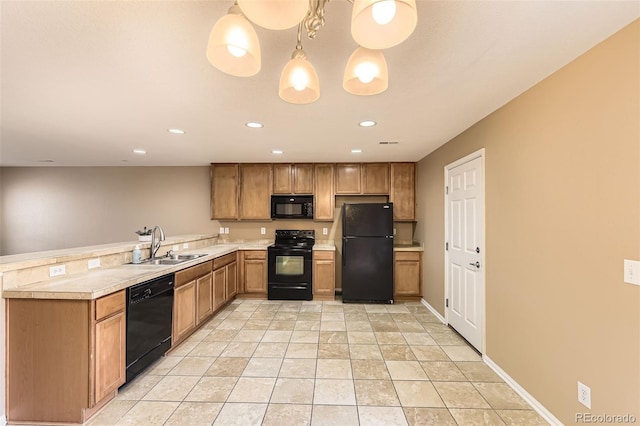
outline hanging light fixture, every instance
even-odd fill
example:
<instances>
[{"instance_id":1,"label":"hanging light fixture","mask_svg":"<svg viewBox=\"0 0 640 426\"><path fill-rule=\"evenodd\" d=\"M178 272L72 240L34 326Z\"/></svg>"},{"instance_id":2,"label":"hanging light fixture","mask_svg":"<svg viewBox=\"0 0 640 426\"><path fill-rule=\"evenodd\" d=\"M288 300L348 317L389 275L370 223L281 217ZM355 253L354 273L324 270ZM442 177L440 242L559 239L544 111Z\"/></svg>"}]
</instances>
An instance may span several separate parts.
<instances>
[{"instance_id":1,"label":"hanging light fixture","mask_svg":"<svg viewBox=\"0 0 640 426\"><path fill-rule=\"evenodd\" d=\"M384 92L388 87L388 71L386 61L382 51L369 49L362 47L358 47L351 55L345 69L343 80L343 88L348 92L357 95L374 95Z\"/></svg>"},{"instance_id":2,"label":"hanging light fixture","mask_svg":"<svg viewBox=\"0 0 640 426\"><path fill-rule=\"evenodd\" d=\"M279 94L280 98L290 103L299 104L307 104L315 101L320 97L319 84L319 80L316 71L307 59L306 53L302 50L301 37L302 25L300 24L298 28L298 35L296 48L292 54L291 59L286 65L282 72L279 84Z\"/></svg>"},{"instance_id":3,"label":"hanging light fixture","mask_svg":"<svg viewBox=\"0 0 640 426\"><path fill-rule=\"evenodd\" d=\"M300 23L306 15L309 7L309 0L237 0L240 8L247 18L256 24L264 28L272 30L281 30L291 28Z\"/></svg>"},{"instance_id":4,"label":"hanging light fixture","mask_svg":"<svg viewBox=\"0 0 640 426\"><path fill-rule=\"evenodd\" d=\"M417 24L416 0L354 0L352 11L351 32L355 41L362 46L372 49L386 49L401 43L411 35Z\"/></svg>"},{"instance_id":5,"label":"hanging light fixture","mask_svg":"<svg viewBox=\"0 0 640 426\"><path fill-rule=\"evenodd\" d=\"M235 4L228 10L228 14L218 20L211 31L207 47L207 58L213 66L228 74L241 77L253 76L259 72L261 67L261 52L258 38L254 28L241 12L239 5Z\"/></svg>"},{"instance_id":6,"label":"hanging light fixture","mask_svg":"<svg viewBox=\"0 0 640 426\"><path fill-rule=\"evenodd\" d=\"M260 48L256 33L249 21L268 29L286 29L298 24L297 44L291 58L282 71L279 86L279 96L285 101L296 104L306 104L316 101L320 94L318 76L302 48L301 35L303 26L309 38L313 39L324 24L325 5L331 0L238 0L226 15L217 22L212 30L207 49L207 56L212 65L224 72L237 76L251 76L260 71ZM386 61L381 50L401 43L414 31L417 21L416 0L347 0L353 3L351 30L353 38L360 46L351 55L344 72L343 87L347 92L357 95L372 95L384 92L388 87L388 73Z\"/></svg>"}]
</instances>

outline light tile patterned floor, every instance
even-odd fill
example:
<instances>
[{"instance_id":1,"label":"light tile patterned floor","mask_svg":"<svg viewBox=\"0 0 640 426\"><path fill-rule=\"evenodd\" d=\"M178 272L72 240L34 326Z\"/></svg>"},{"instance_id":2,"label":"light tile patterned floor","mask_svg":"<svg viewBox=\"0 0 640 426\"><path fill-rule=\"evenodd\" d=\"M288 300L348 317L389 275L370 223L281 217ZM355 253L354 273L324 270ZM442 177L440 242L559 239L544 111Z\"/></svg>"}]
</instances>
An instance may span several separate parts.
<instances>
[{"instance_id":1,"label":"light tile patterned floor","mask_svg":"<svg viewBox=\"0 0 640 426\"><path fill-rule=\"evenodd\" d=\"M339 302L304 302L249 300L237 299L224 309L183 343L122 390L116 399L91 421L90 425L343 425L545 425L545 421L486 365L472 348L452 330L442 324L421 303L400 303L392 305L343 304Z\"/></svg>"}]
</instances>

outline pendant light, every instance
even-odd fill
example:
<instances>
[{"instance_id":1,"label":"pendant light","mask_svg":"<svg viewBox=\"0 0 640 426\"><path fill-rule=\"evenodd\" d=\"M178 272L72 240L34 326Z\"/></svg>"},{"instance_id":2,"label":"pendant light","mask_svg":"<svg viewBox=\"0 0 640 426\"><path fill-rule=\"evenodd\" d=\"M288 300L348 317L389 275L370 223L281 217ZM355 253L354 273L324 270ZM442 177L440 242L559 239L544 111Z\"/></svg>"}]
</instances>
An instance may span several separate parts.
<instances>
[{"instance_id":1,"label":"pendant light","mask_svg":"<svg viewBox=\"0 0 640 426\"><path fill-rule=\"evenodd\" d=\"M286 65L282 72L279 84L279 97L289 103L300 104L307 104L315 101L320 97L319 84L319 80L316 71L307 59L306 53L302 50L301 39L301 23L298 28L298 36L296 48L292 54L291 59Z\"/></svg>"},{"instance_id":2,"label":"pendant light","mask_svg":"<svg viewBox=\"0 0 640 426\"><path fill-rule=\"evenodd\" d=\"M354 39L359 45L372 49L384 49L392 47L400 43L409 37L414 30L417 22L416 0L354 0L352 11L351 31Z\"/></svg>"},{"instance_id":3,"label":"pendant light","mask_svg":"<svg viewBox=\"0 0 640 426\"><path fill-rule=\"evenodd\" d=\"M264 28L274 30L281 30L291 28L300 23L306 15L309 7L309 0L238 0L238 4L245 16L254 23Z\"/></svg>"},{"instance_id":4,"label":"pendant light","mask_svg":"<svg viewBox=\"0 0 640 426\"><path fill-rule=\"evenodd\" d=\"M207 47L207 58L214 67L228 74L241 77L253 76L259 72L261 67L261 52L258 38L254 28L241 12L239 5L235 4L228 10L228 14L218 20L211 31Z\"/></svg>"},{"instance_id":5,"label":"pendant light","mask_svg":"<svg viewBox=\"0 0 640 426\"><path fill-rule=\"evenodd\" d=\"M388 87L388 71L386 61L382 51L369 49L362 47L358 47L351 55L345 68L343 80L343 87L347 92L357 95L374 95L384 92Z\"/></svg>"}]
</instances>

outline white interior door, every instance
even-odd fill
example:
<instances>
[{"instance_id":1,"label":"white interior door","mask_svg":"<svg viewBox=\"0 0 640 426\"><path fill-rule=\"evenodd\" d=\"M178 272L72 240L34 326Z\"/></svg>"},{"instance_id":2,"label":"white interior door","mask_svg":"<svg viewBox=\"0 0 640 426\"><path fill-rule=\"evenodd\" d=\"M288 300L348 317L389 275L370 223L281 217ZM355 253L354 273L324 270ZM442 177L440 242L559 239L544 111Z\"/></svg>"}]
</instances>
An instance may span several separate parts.
<instances>
[{"instance_id":1,"label":"white interior door","mask_svg":"<svg viewBox=\"0 0 640 426\"><path fill-rule=\"evenodd\" d=\"M447 187L446 192L448 253L446 262L448 285L447 298L445 306L448 323L478 350L482 353L484 312L484 274L483 270L484 248L484 204L482 158L478 157L447 169Z\"/></svg>"}]
</instances>

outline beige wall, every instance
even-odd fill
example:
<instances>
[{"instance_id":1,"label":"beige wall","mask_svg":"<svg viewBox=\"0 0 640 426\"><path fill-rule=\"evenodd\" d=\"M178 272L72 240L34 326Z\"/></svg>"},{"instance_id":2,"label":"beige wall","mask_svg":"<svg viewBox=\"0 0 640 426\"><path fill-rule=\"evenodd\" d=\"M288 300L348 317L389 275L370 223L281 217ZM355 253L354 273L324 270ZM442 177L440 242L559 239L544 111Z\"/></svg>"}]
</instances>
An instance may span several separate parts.
<instances>
[{"instance_id":1,"label":"beige wall","mask_svg":"<svg viewBox=\"0 0 640 426\"><path fill-rule=\"evenodd\" d=\"M428 302L443 314L444 166L480 148L486 148L486 355L493 360L566 425L575 423L575 412L590 412L577 402L577 380L591 386L592 414L630 414L640 417L640 287L623 283L623 259L640 259L640 24L638 20L424 158L419 164L419 216L416 238L425 241L424 295Z\"/></svg>"},{"instance_id":2,"label":"beige wall","mask_svg":"<svg viewBox=\"0 0 640 426\"><path fill-rule=\"evenodd\" d=\"M58 167L18 168L6 167L0 169L0 254L4 255L134 240L138 237L133 233L144 226L160 225L168 236L192 233L217 233L219 228L218 221L210 221L210 194L209 167L200 167Z\"/></svg>"}]
</instances>

